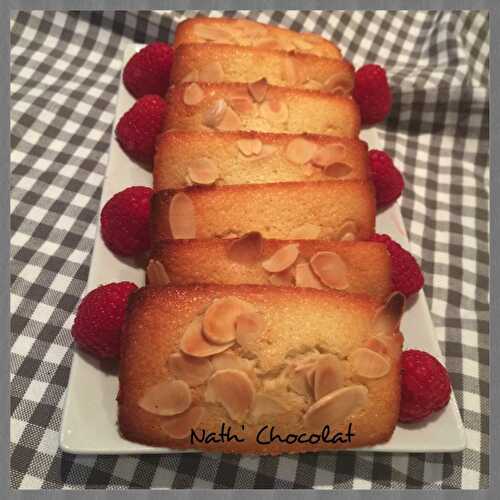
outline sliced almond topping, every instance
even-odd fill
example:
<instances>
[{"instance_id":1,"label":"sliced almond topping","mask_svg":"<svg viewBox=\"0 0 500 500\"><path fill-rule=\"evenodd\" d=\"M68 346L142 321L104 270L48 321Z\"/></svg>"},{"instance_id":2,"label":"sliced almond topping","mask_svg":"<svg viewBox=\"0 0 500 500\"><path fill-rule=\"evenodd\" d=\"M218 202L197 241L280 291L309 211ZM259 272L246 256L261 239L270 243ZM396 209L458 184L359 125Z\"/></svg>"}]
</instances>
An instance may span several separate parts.
<instances>
[{"instance_id":1,"label":"sliced almond topping","mask_svg":"<svg viewBox=\"0 0 500 500\"><path fill-rule=\"evenodd\" d=\"M250 304L235 297L227 297L220 299L215 299L206 311L203 320L203 333L208 341L218 345L224 345L235 340L237 320L243 313L253 312L253 308Z\"/></svg>"},{"instance_id":2,"label":"sliced almond topping","mask_svg":"<svg viewBox=\"0 0 500 500\"><path fill-rule=\"evenodd\" d=\"M172 197L169 207L169 224L173 239L193 239L196 235L196 219L194 206L191 200L187 194L179 192Z\"/></svg>"},{"instance_id":3,"label":"sliced almond topping","mask_svg":"<svg viewBox=\"0 0 500 500\"><path fill-rule=\"evenodd\" d=\"M314 429L321 429L326 425L332 425L336 423L342 422L350 415L365 405L368 400L368 389L362 385L352 385L347 387L342 388L330 393L314 403L307 411L304 416L304 422L307 428Z\"/></svg>"},{"instance_id":4,"label":"sliced almond topping","mask_svg":"<svg viewBox=\"0 0 500 500\"><path fill-rule=\"evenodd\" d=\"M187 383L181 380L169 380L155 385L147 389L145 393L137 404L144 410L155 415L169 416L176 415L185 411L190 406L192 401L191 392Z\"/></svg>"},{"instance_id":5,"label":"sliced almond topping","mask_svg":"<svg viewBox=\"0 0 500 500\"><path fill-rule=\"evenodd\" d=\"M291 162L295 164L302 165L308 163L313 157L317 149L317 145L312 142L300 137L298 137L290 141L287 145L285 151L285 155L287 159Z\"/></svg>"},{"instance_id":6,"label":"sliced almond topping","mask_svg":"<svg viewBox=\"0 0 500 500\"><path fill-rule=\"evenodd\" d=\"M280 44L279 43L276 39L271 36L267 36L265 37L259 38L255 40L253 45L256 47L260 48L264 48L270 50L280 50L281 48Z\"/></svg>"},{"instance_id":7,"label":"sliced almond topping","mask_svg":"<svg viewBox=\"0 0 500 500\"><path fill-rule=\"evenodd\" d=\"M245 156L258 155L261 153L263 144L259 139L241 139L237 141L237 145L240 152Z\"/></svg>"},{"instance_id":8,"label":"sliced almond topping","mask_svg":"<svg viewBox=\"0 0 500 500\"><path fill-rule=\"evenodd\" d=\"M217 99L206 111L203 118L203 124L209 127L214 128L218 126L223 119L227 109L227 105L224 99Z\"/></svg>"},{"instance_id":9,"label":"sliced almond topping","mask_svg":"<svg viewBox=\"0 0 500 500\"><path fill-rule=\"evenodd\" d=\"M164 285L169 284L170 280L166 271L162 263L154 259L150 259L147 267L147 271L148 283L151 285Z\"/></svg>"},{"instance_id":10,"label":"sliced almond topping","mask_svg":"<svg viewBox=\"0 0 500 500\"><path fill-rule=\"evenodd\" d=\"M224 80L224 72L221 63L217 61L214 61L202 67L199 71L199 81L212 82L220 82Z\"/></svg>"},{"instance_id":11,"label":"sliced almond topping","mask_svg":"<svg viewBox=\"0 0 500 500\"><path fill-rule=\"evenodd\" d=\"M208 41L224 41L231 40L231 34L227 31L217 26L214 26L210 24L198 24L198 23L194 27L195 35Z\"/></svg>"},{"instance_id":12,"label":"sliced almond topping","mask_svg":"<svg viewBox=\"0 0 500 500\"><path fill-rule=\"evenodd\" d=\"M231 419L240 422L244 419L252 407L255 399L255 389L251 380L247 374L241 370L225 369L216 371L208 381L205 395L207 402L219 403L226 409Z\"/></svg>"},{"instance_id":13,"label":"sliced almond topping","mask_svg":"<svg viewBox=\"0 0 500 500\"><path fill-rule=\"evenodd\" d=\"M209 378L213 371L212 363L207 358L197 358L183 354L182 352L171 354L168 360L169 369L176 378L185 381L190 386L194 387L202 384Z\"/></svg>"},{"instance_id":14,"label":"sliced almond topping","mask_svg":"<svg viewBox=\"0 0 500 500\"><path fill-rule=\"evenodd\" d=\"M313 79L308 79L303 85L304 88L310 90L322 90L323 88L323 83Z\"/></svg>"},{"instance_id":15,"label":"sliced almond topping","mask_svg":"<svg viewBox=\"0 0 500 500\"><path fill-rule=\"evenodd\" d=\"M344 262L339 255L333 252L318 252L311 257L310 262L311 268L321 281L324 284L329 287L341 290L346 289L349 285L347 278L347 268Z\"/></svg>"},{"instance_id":16,"label":"sliced almond topping","mask_svg":"<svg viewBox=\"0 0 500 500\"><path fill-rule=\"evenodd\" d=\"M289 268L281 272L269 274L268 279L269 283L274 286L282 286L289 287L294 285L294 275L293 268Z\"/></svg>"},{"instance_id":17,"label":"sliced almond topping","mask_svg":"<svg viewBox=\"0 0 500 500\"><path fill-rule=\"evenodd\" d=\"M318 400L330 393L341 388L344 384L344 374L341 362L340 362L336 356L328 355L318 361L315 368L313 377L314 385L314 396L315 400Z\"/></svg>"},{"instance_id":18,"label":"sliced almond topping","mask_svg":"<svg viewBox=\"0 0 500 500\"><path fill-rule=\"evenodd\" d=\"M236 321L236 330L235 334L236 342L243 347L246 347L258 339L265 329L265 321L263 315L257 312L247 312L249 313L244 313L239 316Z\"/></svg>"},{"instance_id":19,"label":"sliced almond topping","mask_svg":"<svg viewBox=\"0 0 500 500\"><path fill-rule=\"evenodd\" d=\"M261 117L272 123L285 123L288 119L288 107L286 103L281 101L277 99L271 99L263 102L260 106L259 110Z\"/></svg>"},{"instance_id":20,"label":"sliced almond topping","mask_svg":"<svg viewBox=\"0 0 500 500\"><path fill-rule=\"evenodd\" d=\"M341 227L336 238L340 241L353 241L357 239L357 235L358 231L357 224L353 221L347 220Z\"/></svg>"},{"instance_id":21,"label":"sliced almond topping","mask_svg":"<svg viewBox=\"0 0 500 500\"><path fill-rule=\"evenodd\" d=\"M258 232L249 232L229 244L228 251L228 257L234 261L243 264L253 264L259 261L262 255L263 243L261 234Z\"/></svg>"},{"instance_id":22,"label":"sliced almond topping","mask_svg":"<svg viewBox=\"0 0 500 500\"><path fill-rule=\"evenodd\" d=\"M202 319L197 317L189 324L180 341L180 347L181 351L188 355L200 358L211 356L224 351L232 346L235 342L230 342L218 345L207 341L202 331Z\"/></svg>"},{"instance_id":23,"label":"sliced almond topping","mask_svg":"<svg viewBox=\"0 0 500 500\"><path fill-rule=\"evenodd\" d=\"M293 60L291 57L285 57L283 61L282 76L283 80L289 85L294 87L298 82L298 73Z\"/></svg>"},{"instance_id":24,"label":"sliced almond topping","mask_svg":"<svg viewBox=\"0 0 500 500\"><path fill-rule=\"evenodd\" d=\"M388 298L384 304L377 311L374 318L374 332L378 334L384 334L388 335L392 334L398 330L404 309L405 303L405 299L404 295L398 292L393 292Z\"/></svg>"},{"instance_id":25,"label":"sliced almond topping","mask_svg":"<svg viewBox=\"0 0 500 500\"><path fill-rule=\"evenodd\" d=\"M262 147L261 151L259 154L244 158L247 161L253 162L258 160L262 160L276 153L277 152L277 148L276 147L269 144L263 144Z\"/></svg>"},{"instance_id":26,"label":"sliced almond topping","mask_svg":"<svg viewBox=\"0 0 500 500\"><path fill-rule=\"evenodd\" d=\"M163 431L172 438L177 439L181 439L190 436L192 430L198 427L204 416L205 412L204 408L200 406L192 406L185 412L178 415L162 419L161 426Z\"/></svg>"},{"instance_id":27,"label":"sliced almond topping","mask_svg":"<svg viewBox=\"0 0 500 500\"><path fill-rule=\"evenodd\" d=\"M365 378L372 379L380 378L386 375L390 370L390 363L388 358L372 350L365 347L362 347L355 350L350 354L349 358L352 364L354 372Z\"/></svg>"},{"instance_id":28,"label":"sliced almond topping","mask_svg":"<svg viewBox=\"0 0 500 500\"><path fill-rule=\"evenodd\" d=\"M242 124L239 116L231 107L227 107L227 108L222 119L219 123L216 128L222 131L233 131L241 129Z\"/></svg>"},{"instance_id":29,"label":"sliced almond topping","mask_svg":"<svg viewBox=\"0 0 500 500\"><path fill-rule=\"evenodd\" d=\"M305 287L319 289L325 288L314 274L311 269L309 263L305 262L297 264L295 272L295 285L298 287Z\"/></svg>"},{"instance_id":30,"label":"sliced almond topping","mask_svg":"<svg viewBox=\"0 0 500 500\"><path fill-rule=\"evenodd\" d=\"M252 368L251 362L250 361L239 356L231 351L226 351L216 355L211 358L211 363L213 367L214 371L229 369L239 370L246 371Z\"/></svg>"},{"instance_id":31,"label":"sliced almond topping","mask_svg":"<svg viewBox=\"0 0 500 500\"><path fill-rule=\"evenodd\" d=\"M321 233L321 227L310 223L307 223L303 225L292 230L289 235L289 239L318 239Z\"/></svg>"},{"instance_id":32,"label":"sliced almond topping","mask_svg":"<svg viewBox=\"0 0 500 500\"><path fill-rule=\"evenodd\" d=\"M347 80L344 75L340 74L336 74L338 75L333 75L325 81L324 86L324 91L332 93L335 95L349 95L353 88L353 80Z\"/></svg>"},{"instance_id":33,"label":"sliced almond topping","mask_svg":"<svg viewBox=\"0 0 500 500\"><path fill-rule=\"evenodd\" d=\"M313 164L322 167L326 167L332 164L340 161L344 159L346 154L345 147L342 143L333 143L319 148L314 156L313 155L312 162Z\"/></svg>"},{"instance_id":34,"label":"sliced almond topping","mask_svg":"<svg viewBox=\"0 0 500 500\"><path fill-rule=\"evenodd\" d=\"M267 271L273 273L278 273L285 270L294 264L297 259L299 255L299 248L298 244L289 244L284 246L278 250L270 257L266 260L262 262L262 267Z\"/></svg>"},{"instance_id":35,"label":"sliced almond topping","mask_svg":"<svg viewBox=\"0 0 500 500\"><path fill-rule=\"evenodd\" d=\"M186 105L193 106L199 104L204 99L204 94L203 89L196 83L194 82L185 87L183 96L183 100Z\"/></svg>"},{"instance_id":36,"label":"sliced almond topping","mask_svg":"<svg viewBox=\"0 0 500 500\"><path fill-rule=\"evenodd\" d=\"M186 75L181 81L181 83L194 82L199 80L199 71L196 69L194 69Z\"/></svg>"},{"instance_id":37,"label":"sliced almond topping","mask_svg":"<svg viewBox=\"0 0 500 500\"><path fill-rule=\"evenodd\" d=\"M245 114L253 114L255 105L251 98L247 95L248 96L233 96L228 98L229 103L232 109L238 113Z\"/></svg>"},{"instance_id":38,"label":"sliced almond topping","mask_svg":"<svg viewBox=\"0 0 500 500\"><path fill-rule=\"evenodd\" d=\"M312 49L313 45L302 38L293 38L293 44L299 49L303 51L308 51Z\"/></svg>"},{"instance_id":39,"label":"sliced almond topping","mask_svg":"<svg viewBox=\"0 0 500 500\"><path fill-rule=\"evenodd\" d=\"M256 420L260 419L263 416L268 416L279 415L287 412L288 408L282 401L275 396L266 394L257 394L255 397L255 401L254 406L252 410L252 417Z\"/></svg>"},{"instance_id":40,"label":"sliced almond topping","mask_svg":"<svg viewBox=\"0 0 500 500\"><path fill-rule=\"evenodd\" d=\"M193 163L187 169L189 177L192 182L196 184L204 185L208 185L212 184L216 181L219 176L219 171L216 163L213 159L207 158L200 158L192 162Z\"/></svg>"},{"instance_id":41,"label":"sliced almond topping","mask_svg":"<svg viewBox=\"0 0 500 500\"><path fill-rule=\"evenodd\" d=\"M289 381L288 382L288 386L296 393L302 396L309 396L311 392L311 388L304 371L293 371L290 375Z\"/></svg>"},{"instance_id":42,"label":"sliced almond topping","mask_svg":"<svg viewBox=\"0 0 500 500\"><path fill-rule=\"evenodd\" d=\"M248 90L254 101L258 103L262 103L266 96L268 88L268 84L266 78L262 78L254 82L248 84Z\"/></svg>"},{"instance_id":43,"label":"sliced almond topping","mask_svg":"<svg viewBox=\"0 0 500 500\"><path fill-rule=\"evenodd\" d=\"M347 176L351 174L352 168L348 165L344 163L340 162L336 162L324 168L324 172L326 176L337 178L342 178Z\"/></svg>"}]
</instances>

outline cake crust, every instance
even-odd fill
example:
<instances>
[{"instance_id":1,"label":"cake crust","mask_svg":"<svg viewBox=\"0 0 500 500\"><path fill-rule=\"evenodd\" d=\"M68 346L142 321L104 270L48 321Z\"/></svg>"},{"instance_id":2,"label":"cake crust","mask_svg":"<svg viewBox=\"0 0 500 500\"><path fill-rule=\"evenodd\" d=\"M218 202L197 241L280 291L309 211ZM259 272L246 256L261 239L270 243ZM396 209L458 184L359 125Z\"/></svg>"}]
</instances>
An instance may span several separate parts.
<instances>
[{"instance_id":1,"label":"cake crust","mask_svg":"<svg viewBox=\"0 0 500 500\"><path fill-rule=\"evenodd\" d=\"M198 17L185 20L178 25L175 33L174 48L187 43L209 44L214 43L229 43L242 46L259 46L270 50L281 50L289 52L297 52L338 59L342 57L341 52L335 44L314 33L301 33L291 30L246 19L210 18L206 17ZM205 27L209 28L208 33Z\"/></svg>"},{"instance_id":2,"label":"cake crust","mask_svg":"<svg viewBox=\"0 0 500 500\"><path fill-rule=\"evenodd\" d=\"M201 82L185 83L171 86L166 96L167 108L164 123L164 129L217 131L238 130L279 133L311 133L353 138L357 138L360 131L361 120L358 106L352 98L345 96L339 96L317 91L272 86L263 81L259 84L231 83L211 83Z\"/></svg>"},{"instance_id":3,"label":"cake crust","mask_svg":"<svg viewBox=\"0 0 500 500\"><path fill-rule=\"evenodd\" d=\"M362 180L368 177L368 148L366 143L360 140L311 134L275 134L256 132L216 132L171 130L163 133L158 140L154 162L153 179L155 192L166 189L182 189L194 183L189 174L189 169L203 162L211 162L217 173L214 185L252 184L282 182L332 180ZM304 163L294 155L293 146L298 141L305 141L313 145L315 156ZM320 166L317 162L323 152L331 152L330 165ZM256 145L258 153L250 152L243 149L247 145Z\"/></svg>"},{"instance_id":4,"label":"cake crust","mask_svg":"<svg viewBox=\"0 0 500 500\"><path fill-rule=\"evenodd\" d=\"M154 446L250 454L264 454L297 453L374 445L389 440L397 421L399 408L399 363L400 343L390 362L390 369L384 376L374 379L361 378L351 366L350 355L373 336L373 318L381 303L369 297L307 289L281 289L253 286L224 287L199 285L187 287L147 287L136 292L131 301L123 335L120 366L119 415L120 432L126 439ZM259 342L249 349L258 360L252 380L259 395L263 391L279 393L289 409L287 413L258 419L252 422L250 417L238 422L231 418L220 404L206 401L206 384L191 387L192 404L204 407L204 414L194 430L199 437L203 431L217 433L223 423L245 440L244 442L191 442L190 437L173 439L165 432L169 418L145 411L139 403L147 390L159 382L173 378L168 357L178 351L181 338L188 324L215 299L222 299L229 296L235 297L256 307L265 320L266 328ZM329 422L336 432L347 432L349 422L355 435L350 442L290 443L257 444L255 436L264 425L273 426L281 436L306 432L302 418L310 402L288 390L286 379L280 378L285 366L310 353L311 345L320 348L323 354L331 353L339 358L345 371L345 386L356 384L366 387L368 396L363 405L341 420ZM244 356L242 348L232 347L237 356Z\"/></svg>"}]
</instances>

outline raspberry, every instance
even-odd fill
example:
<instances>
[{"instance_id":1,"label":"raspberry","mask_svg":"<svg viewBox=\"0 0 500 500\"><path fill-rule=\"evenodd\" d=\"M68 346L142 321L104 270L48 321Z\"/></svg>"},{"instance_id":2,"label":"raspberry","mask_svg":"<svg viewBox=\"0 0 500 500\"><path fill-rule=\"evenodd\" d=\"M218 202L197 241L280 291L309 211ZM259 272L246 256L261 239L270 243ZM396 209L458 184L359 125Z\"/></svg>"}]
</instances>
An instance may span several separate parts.
<instances>
[{"instance_id":1,"label":"raspberry","mask_svg":"<svg viewBox=\"0 0 500 500\"><path fill-rule=\"evenodd\" d=\"M367 64L355 72L355 84L353 92L353 96L359 105L363 124L373 124L382 121L386 118L390 111L392 103L392 94L388 82L385 70L381 66L374 64Z\"/></svg>"},{"instance_id":2,"label":"raspberry","mask_svg":"<svg viewBox=\"0 0 500 500\"><path fill-rule=\"evenodd\" d=\"M123 73L123 81L125 86L134 97L139 98L148 94L155 94L160 96L164 96L167 90L169 83L169 77L174 51L167 43L159 42L154 42L143 48L132 57L125 66Z\"/></svg>"},{"instance_id":3,"label":"raspberry","mask_svg":"<svg viewBox=\"0 0 500 500\"><path fill-rule=\"evenodd\" d=\"M376 190L377 206L383 206L393 202L399 197L404 187L404 178L394 165L392 160L385 152L378 150L370 150L368 154L370 165L372 179Z\"/></svg>"},{"instance_id":4,"label":"raspberry","mask_svg":"<svg viewBox=\"0 0 500 500\"><path fill-rule=\"evenodd\" d=\"M415 293L423 287L424 282L424 278L420 268L414 257L406 250L401 247L398 243L394 241L386 234L375 234L371 237L371 241L380 242L385 244L391 257L391 265L392 269L391 274L394 289L402 293L407 297Z\"/></svg>"},{"instance_id":5,"label":"raspberry","mask_svg":"<svg viewBox=\"0 0 500 500\"><path fill-rule=\"evenodd\" d=\"M401 362L401 385L402 389L399 421L404 422L414 422L422 420L432 413L441 409L448 403L451 393L451 386L447 370L436 358L426 352L412 349L402 353Z\"/></svg>"},{"instance_id":6,"label":"raspberry","mask_svg":"<svg viewBox=\"0 0 500 500\"><path fill-rule=\"evenodd\" d=\"M153 160L155 152L157 136L161 133L166 109L166 103L162 98L154 95L146 95L138 100L120 119L116 127L116 137L121 146L128 155L135 160L146 163L151 164Z\"/></svg>"},{"instance_id":7,"label":"raspberry","mask_svg":"<svg viewBox=\"0 0 500 500\"><path fill-rule=\"evenodd\" d=\"M135 186L126 189L114 195L103 207L100 218L102 237L109 249L120 256L131 256L138 255L148 250L150 246L149 224L150 212L150 203L153 193L152 189L147 187Z\"/></svg>"},{"instance_id":8,"label":"raspberry","mask_svg":"<svg viewBox=\"0 0 500 500\"><path fill-rule=\"evenodd\" d=\"M136 285L130 282L119 282L101 286L88 293L80 303L71 332L75 341L81 348L99 358L119 358L121 329L125 318L129 296L137 289Z\"/></svg>"}]
</instances>

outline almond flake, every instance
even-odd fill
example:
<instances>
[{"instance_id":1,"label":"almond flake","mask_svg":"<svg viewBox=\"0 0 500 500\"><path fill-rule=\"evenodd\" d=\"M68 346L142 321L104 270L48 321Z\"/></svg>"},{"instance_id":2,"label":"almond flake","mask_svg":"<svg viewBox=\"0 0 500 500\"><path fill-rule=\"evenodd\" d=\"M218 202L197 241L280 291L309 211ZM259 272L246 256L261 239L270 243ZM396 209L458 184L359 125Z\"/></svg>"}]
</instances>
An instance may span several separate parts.
<instances>
[{"instance_id":1,"label":"almond flake","mask_svg":"<svg viewBox=\"0 0 500 500\"><path fill-rule=\"evenodd\" d=\"M146 270L149 285L164 285L169 284L170 280L166 271L162 263L154 259L150 259Z\"/></svg>"},{"instance_id":2,"label":"almond flake","mask_svg":"<svg viewBox=\"0 0 500 500\"><path fill-rule=\"evenodd\" d=\"M169 416L176 415L185 411L190 406L192 401L191 392L187 383L181 380L169 380L155 385L147 389L145 393L137 404L144 410L150 413L163 416Z\"/></svg>"},{"instance_id":3,"label":"almond flake","mask_svg":"<svg viewBox=\"0 0 500 500\"><path fill-rule=\"evenodd\" d=\"M253 312L253 308L250 304L235 297L226 297L221 299L215 299L206 311L203 320L203 334L208 341L215 344L220 344L224 345L235 340L238 317L245 313Z\"/></svg>"},{"instance_id":4,"label":"almond flake","mask_svg":"<svg viewBox=\"0 0 500 500\"><path fill-rule=\"evenodd\" d=\"M344 422L347 417L365 405L368 400L368 389L362 385L351 385L337 390L330 393L314 403L306 412L304 416L304 423L308 429L320 430L326 425L331 425Z\"/></svg>"},{"instance_id":5,"label":"almond flake","mask_svg":"<svg viewBox=\"0 0 500 500\"><path fill-rule=\"evenodd\" d=\"M255 420L259 420L263 416L271 416L283 414L287 412L288 408L281 400L274 396L266 394L256 394L255 399L254 406L252 410L252 416Z\"/></svg>"},{"instance_id":6,"label":"almond flake","mask_svg":"<svg viewBox=\"0 0 500 500\"><path fill-rule=\"evenodd\" d=\"M379 308L376 313L374 319L374 331L378 334L384 334L388 335L393 334L398 330L404 309L405 303L405 299L404 295L398 292L394 292L389 296L384 305Z\"/></svg>"},{"instance_id":7,"label":"almond flake","mask_svg":"<svg viewBox=\"0 0 500 500\"><path fill-rule=\"evenodd\" d=\"M268 279L269 283L274 286L282 286L289 287L294 285L294 281L295 279L293 269L291 267L281 272L273 273L269 274Z\"/></svg>"},{"instance_id":8,"label":"almond flake","mask_svg":"<svg viewBox=\"0 0 500 500\"><path fill-rule=\"evenodd\" d=\"M204 98L204 94L203 90L197 83L193 82L185 87L183 96L183 100L186 105L193 106L197 105L202 102Z\"/></svg>"},{"instance_id":9,"label":"almond flake","mask_svg":"<svg viewBox=\"0 0 500 500\"><path fill-rule=\"evenodd\" d=\"M241 139L237 141L237 146L240 152L245 156L259 155L262 151L263 143L258 139Z\"/></svg>"},{"instance_id":10,"label":"almond flake","mask_svg":"<svg viewBox=\"0 0 500 500\"><path fill-rule=\"evenodd\" d=\"M314 386L314 396L315 400L318 400L330 393L341 388L344 384L344 374L342 365L336 356L328 355L318 361L314 370L313 380Z\"/></svg>"},{"instance_id":11,"label":"almond flake","mask_svg":"<svg viewBox=\"0 0 500 500\"><path fill-rule=\"evenodd\" d=\"M240 370L246 372L253 371L253 363L249 360L241 357L231 351L226 351L216 355L211 358L211 363L215 372L216 371L228 369Z\"/></svg>"},{"instance_id":12,"label":"almond flake","mask_svg":"<svg viewBox=\"0 0 500 500\"><path fill-rule=\"evenodd\" d=\"M195 82L199 80L199 71L196 69L194 69L182 78L180 82L182 83Z\"/></svg>"},{"instance_id":13,"label":"almond flake","mask_svg":"<svg viewBox=\"0 0 500 500\"><path fill-rule=\"evenodd\" d=\"M287 269L294 264L297 259L299 255L299 248L298 244L289 244L284 246L278 250L269 258L262 262L262 267L267 271L271 273L278 273L283 271Z\"/></svg>"},{"instance_id":14,"label":"almond flake","mask_svg":"<svg viewBox=\"0 0 500 500\"><path fill-rule=\"evenodd\" d=\"M266 96L268 88L268 84L266 78L262 78L258 80L247 85L248 90L254 101L258 103L262 103Z\"/></svg>"},{"instance_id":15,"label":"almond flake","mask_svg":"<svg viewBox=\"0 0 500 500\"><path fill-rule=\"evenodd\" d=\"M326 167L336 162L338 162L344 159L346 154L346 149L344 145L340 143L334 143L324 146L320 147L312 159L312 163L320 167Z\"/></svg>"},{"instance_id":16,"label":"almond flake","mask_svg":"<svg viewBox=\"0 0 500 500\"><path fill-rule=\"evenodd\" d=\"M285 151L285 155L288 160L294 164L303 165L309 162L313 157L317 149L317 145L312 142L300 137L293 139L287 144Z\"/></svg>"},{"instance_id":17,"label":"almond flake","mask_svg":"<svg viewBox=\"0 0 500 500\"><path fill-rule=\"evenodd\" d=\"M353 80L346 80L345 75L337 74L338 75L333 75L325 81L324 86L324 91L332 93L335 95L349 95L353 88Z\"/></svg>"},{"instance_id":18,"label":"almond flake","mask_svg":"<svg viewBox=\"0 0 500 500\"><path fill-rule=\"evenodd\" d=\"M376 379L385 376L390 370L390 363L388 358L372 350L365 347L361 347L353 351L349 356L351 362L353 367L353 371L360 376L369 379Z\"/></svg>"},{"instance_id":19,"label":"almond flake","mask_svg":"<svg viewBox=\"0 0 500 500\"><path fill-rule=\"evenodd\" d=\"M221 63L217 61L214 61L202 67L199 71L199 81L208 82L222 82L224 79L224 72Z\"/></svg>"},{"instance_id":20,"label":"almond flake","mask_svg":"<svg viewBox=\"0 0 500 500\"><path fill-rule=\"evenodd\" d=\"M288 107L286 103L279 100L280 99L274 99L266 100L260 105L259 110L261 117L272 123L279 123L277 124L285 123L288 119Z\"/></svg>"},{"instance_id":21,"label":"almond flake","mask_svg":"<svg viewBox=\"0 0 500 500\"><path fill-rule=\"evenodd\" d=\"M344 262L337 253L321 251L316 253L311 257L310 262L311 268L321 281L322 283L331 288L342 290L348 288L349 284L347 280L347 268Z\"/></svg>"},{"instance_id":22,"label":"almond flake","mask_svg":"<svg viewBox=\"0 0 500 500\"><path fill-rule=\"evenodd\" d=\"M185 354L199 358L207 357L222 352L231 347L234 343L233 341L223 344L218 345L207 341L202 331L202 320L200 317L196 317L188 326L180 341L180 350Z\"/></svg>"},{"instance_id":23,"label":"almond flake","mask_svg":"<svg viewBox=\"0 0 500 500\"><path fill-rule=\"evenodd\" d=\"M219 176L219 171L215 161L209 158L200 158L193 161L191 165L187 169L188 174L189 178L194 184L207 185L213 184Z\"/></svg>"},{"instance_id":24,"label":"almond flake","mask_svg":"<svg viewBox=\"0 0 500 500\"><path fill-rule=\"evenodd\" d=\"M245 114L252 114L256 108L254 103L252 99L247 95L245 96L232 96L227 98L230 105L232 109L238 113Z\"/></svg>"},{"instance_id":25,"label":"almond flake","mask_svg":"<svg viewBox=\"0 0 500 500\"><path fill-rule=\"evenodd\" d=\"M242 124L239 116L231 107L227 107L223 117L217 126L217 130L226 131L233 131L241 129Z\"/></svg>"},{"instance_id":26,"label":"almond flake","mask_svg":"<svg viewBox=\"0 0 500 500\"><path fill-rule=\"evenodd\" d=\"M222 99L217 99L206 111L203 118L203 125L213 128L217 127L223 119L226 112L227 106L226 102Z\"/></svg>"},{"instance_id":27,"label":"almond flake","mask_svg":"<svg viewBox=\"0 0 500 500\"><path fill-rule=\"evenodd\" d=\"M234 261L243 264L253 264L259 261L262 255L263 243L261 234L258 232L248 232L240 238L230 243L228 249L228 257Z\"/></svg>"},{"instance_id":28,"label":"almond flake","mask_svg":"<svg viewBox=\"0 0 500 500\"><path fill-rule=\"evenodd\" d=\"M161 429L169 436L174 439L180 439L185 438L191 435L191 431L199 425L205 414L204 408L200 406L192 406L186 412L170 417L166 417L161 420Z\"/></svg>"},{"instance_id":29,"label":"almond flake","mask_svg":"<svg viewBox=\"0 0 500 500\"><path fill-rule=\"evenodd\" d=\"M357 239L357 235L358 231L357 224L351 220L347 220L341 227L337 235L337 239L340 241L353 241Z\"/></svg>"},{"instance_id":30,"label":"almond flake","mask_svg":"<svg viewBox=\"0 0 500 500\"><path fill-rule=\"evenodd\" d=\"M245 161L248 161L253 162L257 160L262 160L270 156L271 156L277 152L277 147L273 146L269 144L263 144L262 147L261 151L259 154L251 156L244 158Z\"/></svg>"},{"instance_id":31,"label":"almond flake","mask_svg":"<svg viewBox=\"0 0 500 500\"><path fill-rule=\"evenodd\" d=\"M330 177L339 178L347 177L352 171L351 167L345 163L338 162L330 165L324 168L324 174Z\"/></svg>"},{"instance_id":32,"label":"almond flake","mask_svg":"<svg viewBox=\"0 0 500 500\"><path fill-rule=\"evenodd\" d=\"M305 262L297 264L295 272L295 285L298 287L303 287L319 289L323 289L324 287L312 271L310 266L308 262Z\"/></svg>"},{"instance_id":33,"label":"almond flake","mask_svg":"<svg viewBox=\"0 0 500 500\"><path fill-rule=\"evenodd\" d=\"M196 237L196 218L194 206L189 196L184 193L178 192L172 198L169 207L169 224L173 239L192 239Z\"/></svg>"},{"instance_id":34,"label":"almond flake","mask_svg":"<svg viewBox=\"0 0 500 500\"><path fill-rule=\"evenodd\" d=\"M249 313L244 313L239 316L236 321L236 328L235 335L236 341L241 347L246 347L258 339L265 329L265 321L261 313L255 312L247 312Z\"/></svg>"},{"instance_id":35,"label":"almond flake","mask_svg":"<svg viewBox=\"0 0 500 500\"><path fill-rule=\"evenodd\" d=\"M216 371L208 381L205 396L207 402L220 403L228 413L230 418L238 422L242 422L253 406L255 395L255 388L249 376L244 371L229 369Z\"/></svg>"},{"instance_id":36,"label":"almond flake","mask_svg":"<svg viewBox=\"0 0 500 500\"><path fill-rule=\"evenodd\" d=\"M173 375L178 379L185 381L190 386L194 387L202 384L211 376L213 369L211 362L205 358L197 358L186 355L181 352L171 354L168 360L168 366Z\"/></svg>"}]
</instances>

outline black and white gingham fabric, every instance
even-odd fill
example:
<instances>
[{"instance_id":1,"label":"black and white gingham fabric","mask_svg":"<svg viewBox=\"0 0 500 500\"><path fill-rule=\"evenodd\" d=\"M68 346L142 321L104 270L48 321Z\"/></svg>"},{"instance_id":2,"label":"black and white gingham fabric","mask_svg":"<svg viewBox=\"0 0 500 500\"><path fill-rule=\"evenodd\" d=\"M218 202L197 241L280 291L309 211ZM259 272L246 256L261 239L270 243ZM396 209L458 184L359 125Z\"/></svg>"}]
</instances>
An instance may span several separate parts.
<instances>
[{"instance_id":1,"label":"black and white gingham fabric","mask_svg":"<svg viewBox=\"0 0 500 500\"><path fill-rule=\"evenodd\" d=\"M84 457L61 453L57 446L63 399L72 357L70 330L76 306L85 288L96 227L95 222L106 164L123 50L132 41L172 40L176 24L196 12L171 13L145 12L16 12L11 19L12 167L11 216L12 235L11 484L13 488L265 488L484 488L488 486L489 447L488 352L488 263L488 204L489 164L488 147L489 21L487 12L297 12L225 13L230 16L246 16L300 30L315 31L335 41L356 67L370 61L386 66L394 91L394 105L389 119L378 127L384 147L405 174L406 188L400 202L415 257L422 263L426 281L425 291L466 429L468 448L463 454L377 454L348 452L337 455L324 453L276 458L256 458L210 454Z\"/></svg>"}]
</instances>

